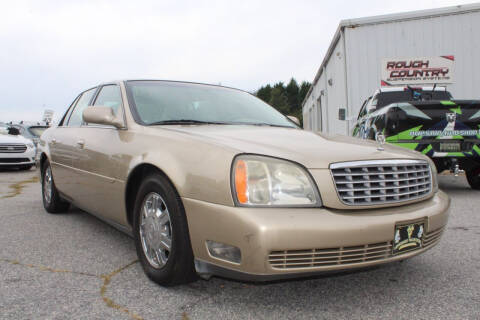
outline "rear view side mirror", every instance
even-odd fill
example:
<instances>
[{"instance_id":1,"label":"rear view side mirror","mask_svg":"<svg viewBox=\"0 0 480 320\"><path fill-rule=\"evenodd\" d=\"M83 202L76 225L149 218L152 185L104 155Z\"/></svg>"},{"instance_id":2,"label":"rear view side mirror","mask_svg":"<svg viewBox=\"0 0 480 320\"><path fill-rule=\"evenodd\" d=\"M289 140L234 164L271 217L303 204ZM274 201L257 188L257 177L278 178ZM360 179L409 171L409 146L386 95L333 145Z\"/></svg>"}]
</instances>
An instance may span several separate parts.
<instances>
[{"instance_id":1,"label":"rear view side mirror","mask_svg":"<svg viewBox=\"0 0 480 320\"><path fill-rule=\"evenodd\" d=\"M289 115L289 116L286 117L288 118L292 121L299 126L300 126L300 122L298 118L294 116Z\"/></svg>"},{"instance_id":2,"label":"rear view side mirror","mask_svg":"<svg viewBox=\"0 0 480 320\"><path fill-rule=\"evenodd\" d=\"M344 121L346 120L346 109L344 108L339 108L338 114L338 118L339 120Z\"/></svg>"},{"instance_id":3,"label":"rear view side mirror","mask_svg":"<svg viewBox=\"0 0 480 320\"><path fill-rule=\"evenodd\" d=\"M117 128L121 128L124 126L122 120L116 117L114 113L112 108L108 107L100 106L88 106L83 112L83 118L84 122L88 123L108 125L111 125Z\"/></svg>"}]
</instances>

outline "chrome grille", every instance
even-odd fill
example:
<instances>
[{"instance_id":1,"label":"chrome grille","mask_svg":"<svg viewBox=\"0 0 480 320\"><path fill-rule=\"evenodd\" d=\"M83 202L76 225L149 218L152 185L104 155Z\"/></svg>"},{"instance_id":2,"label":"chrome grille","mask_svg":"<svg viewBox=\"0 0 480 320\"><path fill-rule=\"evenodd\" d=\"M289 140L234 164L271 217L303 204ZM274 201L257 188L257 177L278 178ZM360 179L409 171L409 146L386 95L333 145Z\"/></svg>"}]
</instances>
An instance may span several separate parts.
<instances>
[{"instance_id":1,"label":"chrome grille","mask_svg":"<svg viewBox=\"0 0 480 320\"><path fill-rule=\"evenodd\" d=\"M430 167L427 161L415 160L378 160L376 161L360 161L340 163L335 163L330 166L331 171L339 197L344 204L351 205L374 205L407 201L422 198L430 193L432 184Z\"/></svg>"},{"instance_id":2,"label":"chrome grille","mask_svg":"<svg viewBox=\"0 0 480 320\"><path fill-rule=\"evenodd\" d=\"M359 263L361 262L379 260L391 257L392 247L392 242L384 242L375 244L359 246L321 249L299 250L277 251L272 251L269 256L269 262L273 268L293 268L316 267Z\"/></svg>"},{"instance_id":3,"label":"chrome grille","mask_svg":"<svg viewBox=\"0 0 480 320\"><path fill-rule=\"evenodd\" d=\"M25 144L0 144L0 153L23 153L26 151L27 147Z\"/></svg>"},{"instance_id":4,"label":"chrome grille","mask_svg":"<svg viewBox=\"0 0 480 320\"><path fill-rule=\"evenodd\" d=\"M443 233L444 229L443 227L441 228L436 230L425 234L424 238L423 239L423 247L428 247L437 243L440 239Z\"/></svg>"},{"instance_id":5,"label":"chrome grille","mask_svg":"<svg viewBox=\"0 0 480 320\"><path fill-rule=\"evenodd\" d=\"M268 261L272 268L279 269L312 268L340 265L349 265L372 261L384 260L393 257L392 250L392 241L378 243L346 247L319 249L295 250L271 251L268 257ZM428 248L438 243L442 234L444 229L442 228L425 234L423 241L422 248Z\"/></svg>"}]
</instances>

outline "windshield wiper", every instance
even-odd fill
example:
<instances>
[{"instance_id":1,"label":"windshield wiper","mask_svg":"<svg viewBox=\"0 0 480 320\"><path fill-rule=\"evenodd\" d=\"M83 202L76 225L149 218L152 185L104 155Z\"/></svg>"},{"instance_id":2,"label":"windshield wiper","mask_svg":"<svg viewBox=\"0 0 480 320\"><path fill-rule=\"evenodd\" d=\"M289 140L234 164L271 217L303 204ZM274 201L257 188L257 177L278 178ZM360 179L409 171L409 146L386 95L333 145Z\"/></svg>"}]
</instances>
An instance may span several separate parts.
<instances>
[{"instance_id":1,"label":"windshield wiper","mask_svg":"<svg viewBox=\"0 0 480 320\"><path fill-rule=\"evenodd\" d=\"M243 123L233 123L236 124L248 125L259 126L264 126L277 127L290 128L294 128L293 126L281 125L266 123L253 123L245 122Z\"/></svg>"},{"instance_id":2,"label":"windshield wiper","mask_svg":"<svg viewBox=\"0 0 480 320\"><path fill-rule=\"evenodd\" d=\"M159 121L147 124L150 126L155 125L166 125L185 124L219 124L223 125L230 124L230 123L221 122L209 121L205 121L189 119L179 119L175 120L167 120Z\"/></svg>"}]
</instances>

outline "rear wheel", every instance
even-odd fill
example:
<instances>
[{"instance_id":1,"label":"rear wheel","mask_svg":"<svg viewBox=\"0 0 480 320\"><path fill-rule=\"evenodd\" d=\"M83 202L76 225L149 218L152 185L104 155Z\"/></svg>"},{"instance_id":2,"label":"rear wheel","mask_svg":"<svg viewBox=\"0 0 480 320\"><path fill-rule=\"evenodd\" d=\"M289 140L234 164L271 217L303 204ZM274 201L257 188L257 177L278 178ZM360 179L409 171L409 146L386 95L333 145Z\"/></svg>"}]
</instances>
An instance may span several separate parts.
<instances>
[{"instance_id":1,"label":"rear wheel","mask_svg":"<svg viewBox=\"0 0 480 320\"><path fill-rule=\"evenodd\" d=\"M478 167L466 173L467 179L468 182L471 188L476 190L480 190L480 167Z\"/></svg>"},{"instance_id":2,"label":"rear wheel","mask_svg":"<svg viewBox=\"0 0 480 320\"><path fill-rule=\"evenodd\" d=\"M50 213L60 213L68 211L70 204L62 199L61 198L57 189L54 182L51 168L50 164L48 160L46 160L42 168L42 180L41 178L42 186L42 192L43 204L46 211Z\"/></svg>"},{"instance_id":3,"label":"rear wheel","mask_svg":"<svg viewBox=\"0 0 480 320\"><path fill-rule=\"evenodd\" d=\"M143 181L139 189L136 199L134 213L134 237L138 257L145 272L150 279L159 284L167 286L191 282L197 278L194 268L193 257L186 218L183 206L177 193L166 177L160 174L152 174Z\"/></svg>"}]
</instances>

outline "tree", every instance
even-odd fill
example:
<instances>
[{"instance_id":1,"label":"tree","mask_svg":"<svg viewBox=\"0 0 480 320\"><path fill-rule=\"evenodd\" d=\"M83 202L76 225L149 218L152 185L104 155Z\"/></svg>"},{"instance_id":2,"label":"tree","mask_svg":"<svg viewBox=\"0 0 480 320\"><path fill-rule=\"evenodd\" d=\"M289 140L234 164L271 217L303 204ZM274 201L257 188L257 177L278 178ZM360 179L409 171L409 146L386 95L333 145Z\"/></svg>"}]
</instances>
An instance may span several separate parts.
<instances>
[{"instance_id":1,"label":"tree","mask_svg":"<svg viewBox=\"0 0 480 320\"><path fill-rule=\"evenodd\" d=\"M290 111L290 106L289 106L287 98L284 93L282 89L283 87L278 86L274 87L271 92L271 100L270 98L269 104L279 111L280 112L285 115L288 115Z\"/></svg>"},{"instance_id":2,"label":"tree","mask_svg":"<svg viewBox=\"0 0 480 320\"><path fill-rule=\"evenodd\" d=\"M261 87L255 94L257 97L264 101L268 103L269 102L271 98L271 94L272 88L270 84Z\"/></svg>"},{"instance_id":3,"label":"tree","mask_svg":"<svg viewBox=\"0 0 480 320\"><path fill-rule=\"evenodd\" d=\"M300 107L307 94L310 89L311 85L311 83L304 81L301 84L299 92L299 101Z\"/></svg>"},{"instance_id":4,"label":"tree","mask_svg":"<svg viewBox=\"0 0 480 320\"><path fill-rule=\"evenodd\" d=\"M292 78L286 86L280 81L272 85L268 84L256 91L255 95L259 98L268 103L284 115L292 115L296 117L302 122L302 103L311 86L310 82L303 81L300 86L294 78Z\"/></svg>"},{"instance_id":5,"label":"tree","mask_svg":"<svg viewBox=\"0 0 480 320\"><path fill-rule=\"evenodd\" d=\"M300 103L301 105L301 101L299 101L299 88L297 83L295 79L293 78L292 77L288 85L286 86L285 91L288 102L289 105L291 110L298 110Z\"/></svg>"}]
</instances>

